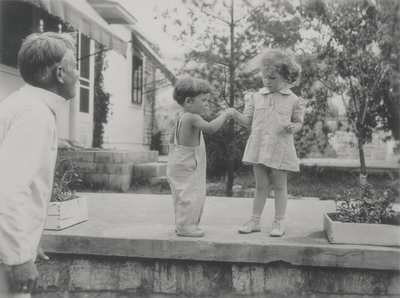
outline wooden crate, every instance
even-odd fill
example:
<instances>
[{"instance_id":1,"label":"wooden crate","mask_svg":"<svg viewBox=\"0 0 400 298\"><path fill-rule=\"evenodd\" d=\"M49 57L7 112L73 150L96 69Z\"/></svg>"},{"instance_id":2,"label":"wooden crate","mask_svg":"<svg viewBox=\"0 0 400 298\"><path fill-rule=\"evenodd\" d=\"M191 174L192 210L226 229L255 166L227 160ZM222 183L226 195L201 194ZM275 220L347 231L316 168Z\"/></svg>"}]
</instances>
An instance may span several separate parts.
<instances>
[{"instance_id":1,"label":"wooden crate","mask_svg":"<svg viewBox=\"0 0 400 298\"><path fill-rule=\"evenodd\" d=\"M46 223L44 228L47 230L61 230L79 223L86 221L88 218L88 213L87 196L82 196L71 200L60 202L51 202L48 210Z\"/></svg>"},{"instance_id":2,"label":"wooden crate","mask_svg":"<svg viewBox=\"0 0 400 298\"><path fill-rule=\"evenodd\" d=\"M324 213L323 217L324 223L324 229L330 243L345 244L375 245L384 246L400 246L400 226L383 224L352 223L344 223L336 221L332 221L328 214Z\"/></svg>"}]
</instances>

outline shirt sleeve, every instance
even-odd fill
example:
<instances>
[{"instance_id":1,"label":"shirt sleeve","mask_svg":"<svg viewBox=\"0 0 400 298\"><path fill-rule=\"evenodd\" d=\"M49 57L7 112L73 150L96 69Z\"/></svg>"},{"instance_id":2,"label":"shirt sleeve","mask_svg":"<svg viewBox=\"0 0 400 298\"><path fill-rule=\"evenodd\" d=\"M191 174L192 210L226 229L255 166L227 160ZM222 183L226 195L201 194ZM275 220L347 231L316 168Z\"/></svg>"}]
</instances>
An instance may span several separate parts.
<instances>
[{"instance_id":1,"label":"shirt sleeve","mask_svg":"<svg viewBox=\"0 0 400 298\"><path fill-rule=\"evenodd\" d=\"M248 118L253 118L254 114L254 105L255 107L254 101L255 93L247 93L244 97L245 108L243 112L243 115L250 117Z\"/></svg>"},{"instance_id":2,"label":"shirt sleeve","mask_svg":"<svg viewBox=\"0 0 400 298\"><path fill-rule=\"evenodd\" d=\"M21 111L15 115L7 129L5 138L0 149L0 252L0 256L4 264L11 265L18 265L26 262L32 258L31 244L27 230L29 229L25 220L26 214L25 205L30 198L31 192L30 186L34 178L39 172L44 161L49 156L52 144L51 130L52 126L48 115L42 111L32 110L27 111Z\"/></svg>"},{"instance_id":3,"label":"shirt sleeve","mask_svg":"<svg viewBox=\"0 0 400 298\"><path fill-rule=\"evenodd\" d=\"M300 97L298 97L296 101L294 106L294 110L292 118L292 122L295 123L303 123L304 121L304 117L306 105L307 101Z\"/></svg>"}]
</instances>

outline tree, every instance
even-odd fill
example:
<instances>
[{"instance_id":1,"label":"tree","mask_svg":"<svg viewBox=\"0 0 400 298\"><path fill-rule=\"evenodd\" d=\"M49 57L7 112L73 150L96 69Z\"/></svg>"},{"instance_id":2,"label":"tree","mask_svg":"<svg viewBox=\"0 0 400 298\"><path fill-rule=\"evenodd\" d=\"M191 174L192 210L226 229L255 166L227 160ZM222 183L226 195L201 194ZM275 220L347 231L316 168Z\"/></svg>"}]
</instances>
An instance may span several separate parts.
<instances>
[{"instance_id":1,"label":"tree","mask_svg":"<svg viewBox=\"0 0 400 298\"><path fill-rule=\"evenodd\" d=\"M184 1L182 6L165 11L162 16L170 21L165 26L165 32L173 34L174 38L182 43L189 50L185 57L185 65L182 71L207 80L212 84L214 91L211 100L211 109L209 117L214 118L224 107L234 107L239 110L243 110L244 105L242 99L244 91L249 90L255 91L262 87L262 80L253 73L246 72L246 63L262 49L271 45L278 47L293 47L300 39L300 19L294 15L295 9L287 2L278 1L264 2L257 6L251 5L250 1L206 1ZM221 130L214 134L206 136L208 163L208 171L212 169L214 174L221 175L227 173L226 196L232 196L232 188L235 175L235 169L241 168L241 159L249 133L248 129L242 128L230 120L228 126L224 126ZM174 19L177 14L180 19Z\"/></svg>"},{"instance_id":2,"label":"tree","mask_svg":"<svg viewBox=\"0 0 400 298\"><path fill-rule=\"evenodd\" d=\"M318 69L320 82L330 91L341 95L345 103L347 120L349 125L348 130L353 132L357 138L361 172L360 176L362 185L365 181L367 174L363 146L372 140L372 132L376 129L391 131L394 138L399 140L399 86L398 82L399 74L399 40L394 37L399 37L398 25L399 2L395 0L389 0L374 2L368 0L344 2L340 1L328 2L320 0L311 0L300 6L299 11L309 27L319 32L321 39L320 44L316 48L316 57L320 63Z\"/></svg>"}]
</instances>

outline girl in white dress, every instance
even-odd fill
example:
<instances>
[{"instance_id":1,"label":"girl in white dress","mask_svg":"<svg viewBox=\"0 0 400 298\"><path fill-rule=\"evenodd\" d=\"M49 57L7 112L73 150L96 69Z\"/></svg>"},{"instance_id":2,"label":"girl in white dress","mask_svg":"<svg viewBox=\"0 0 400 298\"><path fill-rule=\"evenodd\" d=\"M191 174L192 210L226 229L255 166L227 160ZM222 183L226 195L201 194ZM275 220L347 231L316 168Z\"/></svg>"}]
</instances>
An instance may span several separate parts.
<instances>
[{"instance_id":1,"label":"girl in white dress","mask_svg":"<svg viewBox=\"0 0 400 298\"><path fill-rule=\"evenodd\" d=\"M283 221L285 216L287 201L287 171L299 171L299 166L293 140L293 134L301 130L302 126L306 102L297 96L289 89L297 84L301 71L300 65L296 63L294 56L291 51L279 49L267 49L254 60L256 64L255 68L261 71L264 87L256 93L246 93L245 98L245 109L242 115L236 110L233 117L241 126L251 126L251 134L248 140L243 159L244 164L253 164L256 185L256 189L254 197L252 215L249 221L237 231L241 233L261 232L260 220L266 201L267 193L272 182L275 196L275 215L270 236L279 237L285 233Z\"/></svg>"}]
</instances>

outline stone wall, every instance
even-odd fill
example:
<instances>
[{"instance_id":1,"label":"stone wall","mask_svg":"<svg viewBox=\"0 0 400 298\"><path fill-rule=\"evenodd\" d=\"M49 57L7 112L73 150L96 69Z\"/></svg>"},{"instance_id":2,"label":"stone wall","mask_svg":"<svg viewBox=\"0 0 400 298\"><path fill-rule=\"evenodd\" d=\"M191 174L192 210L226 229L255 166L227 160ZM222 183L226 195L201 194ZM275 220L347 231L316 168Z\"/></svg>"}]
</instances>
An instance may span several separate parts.
<instances>
[{"instance_id":1,"label":"stone wall","mask_svg":"<svg viewBox=\"0 0 400 298\"><path fill-rule=\"evenodd\" d=\"M342 131L339 131L333 134L330 134L330 144L335 152L338 158L349 159L358 159L359 157L358 147L357 140L354 133ZM386 160L390 159L390 155L393 155L393 147L394 145L392 141L387 142L383 141L387 134L380 132L373 132L372 142L365 144L364 149L365 159L378 160Z\"/></svg>"},{"instance_id":2,"label":"stone wall","mask_svg":"<svg viewBox=\"0 0 400 298\"><path fill-rule=\"evenodd\" d=\"M139 152L123 150L83 150L83 155L80 159L79 163L81 178L86 189L102 189L118 191L127 191L130 187L132 182L134 165L158 161L158 151L143 151ZM73 158L78 153L73 151L68 151L66 154Z\"/></svg>"},{"instance_id":3,"label":"stone wall","mask_svg":"<svg viewBox=\"0 0 400 298\"><path fill-rule=\"evenodd\" d=\"M400 275L398 271L323 267L295 266L282 261L260 264L168 260L109 257L58 255L50 254L50 261L38 263L38 268L41 277L38 292L32 296L36 298L53 297L101 297L128 297L137 296L141 297L151 294L186 295L201 297L231 297L235 295L247 296L268 295L275 297L307 297L317 294L329 295L338 294L342 297L353 295L363 295L363 297L396 296L400 295L399 284Z\"/></svg>"}]
</instances>

